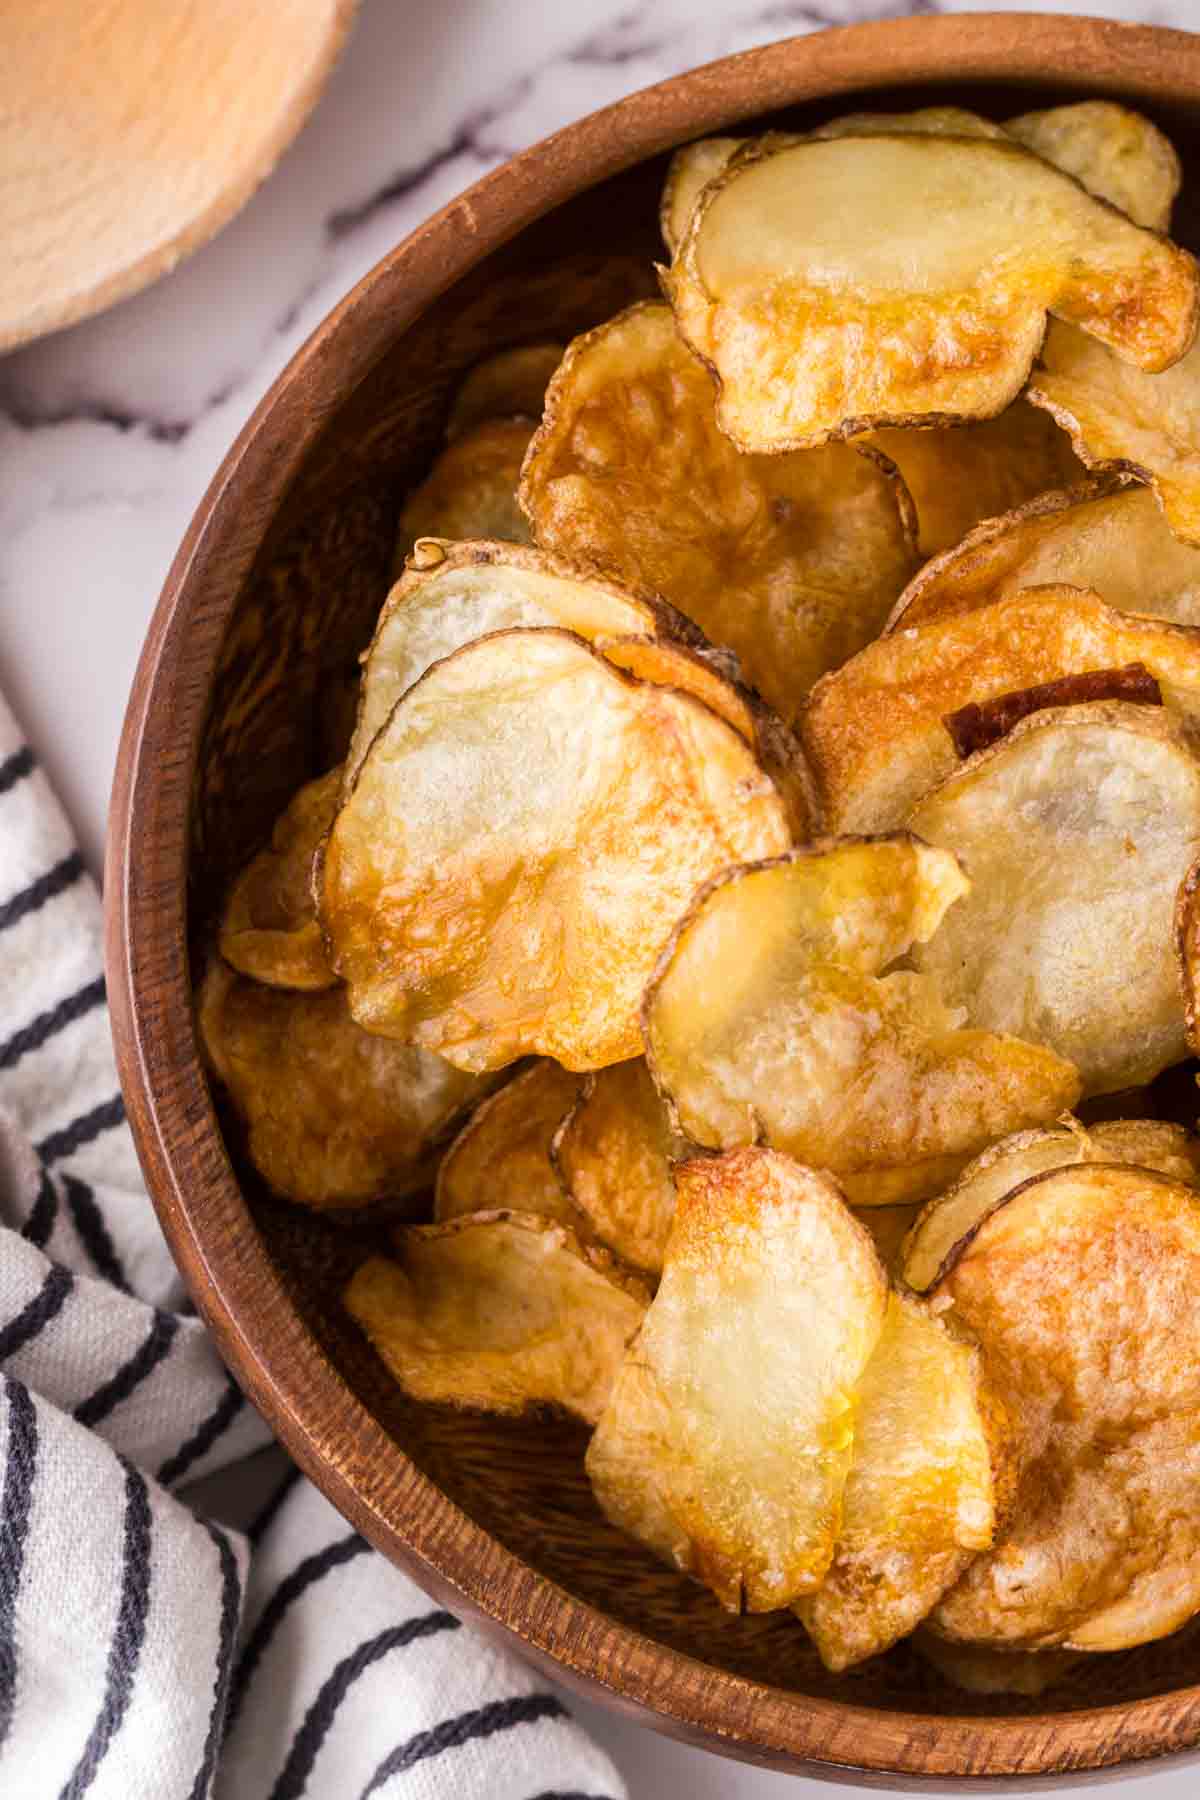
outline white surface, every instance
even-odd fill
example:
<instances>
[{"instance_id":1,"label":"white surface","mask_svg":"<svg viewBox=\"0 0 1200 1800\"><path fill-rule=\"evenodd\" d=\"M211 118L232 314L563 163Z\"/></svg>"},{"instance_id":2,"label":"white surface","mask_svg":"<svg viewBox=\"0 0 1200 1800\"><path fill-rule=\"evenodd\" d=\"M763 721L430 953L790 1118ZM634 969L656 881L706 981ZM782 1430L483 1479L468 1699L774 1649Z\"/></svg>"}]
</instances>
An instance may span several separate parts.
<instances>
[{"instance_id":1,"label":"white surface","mask_svg":"<svg viewBox=\"0 0 1200 1800\"><path fill-rule=\"evenodd\" d=\"M98 869L116 740L140 644L170 558L222 454L273 376L345 290L417 222L502 158L572 118L685 67L794 32L896 12L939 10L927 0L871 5L868 0L651 0L619 10L606 0L445 0L435 8L414 0L368 0L357 33L318 111L266 187L218 240L157 287L100 317L0 362L0 686L23 719ZM626 1773L635 1800L789 1800L837 1792L821 1784L757 1771L680 1746L581 1706ZM1165 4L1088 0L1077 7L1041 0L1042 9L1185 25L1196 17L1188 0ZM1078 1790L1145 1800L1183 1800L1196 1792L1196 1773L1165 1770L1119 1784ZM968 0L940 10L1022 10L1001 0Z\"/></svg>"}]
</instances>

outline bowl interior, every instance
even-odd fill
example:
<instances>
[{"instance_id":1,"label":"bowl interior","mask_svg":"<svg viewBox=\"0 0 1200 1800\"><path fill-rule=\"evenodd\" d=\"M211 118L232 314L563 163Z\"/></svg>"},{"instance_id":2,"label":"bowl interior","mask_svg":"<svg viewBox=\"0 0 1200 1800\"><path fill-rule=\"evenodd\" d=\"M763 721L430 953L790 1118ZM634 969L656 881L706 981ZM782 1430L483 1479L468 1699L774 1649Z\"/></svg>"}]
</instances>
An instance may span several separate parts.
<instances>
[{"instance_id":1,"label":"bowl interior","mask_svg":"<svg viewBox=\"0 0 1200 1800\"><path fill-rule=\"evenodd\" d=\"M266 839L273 819L299 781L335 760L323 697L366 642L384 594L401 498L435 455L453 387L465 370L489 351L548 337L566 339L656 289L652 263L662 255L656 216L665 160L661 157L590 190L530 228L442 295L393 345L329 420L269 526L254 568L236 596L223 645L198 765L190 852L189 931L194 967L210 939L215 912L232 872ZM478 1525L561 1588L672 1650L796 1693L921 1714L1057 1713L1156 1696L1200 1680L1200 1638L1190 1632L1141 1650L1095 1660L1063 1687L1038 1700L974 1700L944 1685L904 1646L846 1677L828 1675L790 1614L730 1619L704 1590L673 1575L604 1522L583 1475L584 1431L554 1418L510 1422L412 1405L401 1396L337 1303L342 1280L381 1237L378 1224L321 1221L272 1198L255 1178L230 1121L221 1125L250 1210L298 1312L336 1370L407 1455ZM858 104L882 108L953 102L999 117L1083 95L1067 86L882 88L754 121L801 130ZM1189 168L1200 170L1200 120L1138 102L1170 132ZM1177 236L1200 249L1199 183L1180 205Z\"/></svg>"}]
</instances>

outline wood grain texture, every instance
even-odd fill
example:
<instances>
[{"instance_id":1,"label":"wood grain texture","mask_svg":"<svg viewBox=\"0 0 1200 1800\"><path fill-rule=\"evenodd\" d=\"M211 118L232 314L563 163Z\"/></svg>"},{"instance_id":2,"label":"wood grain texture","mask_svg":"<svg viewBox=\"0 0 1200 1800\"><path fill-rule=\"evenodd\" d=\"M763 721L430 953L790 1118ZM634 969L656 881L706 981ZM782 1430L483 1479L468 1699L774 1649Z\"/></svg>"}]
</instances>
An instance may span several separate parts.
<instances>
[{"instance_id":1,"label":"wood grain texture","mask_svg":"<svg viewBox=\"0 0 1200 1800\"><path fill-rule=\"evenodd\" d=\"M281 800L329 757L322 688L366 637L386 584L386 563L402 493L428 466L456 378L486 350L578 332L649 289L664 153L695 135L771 123L801 128L854 105L966 104L997 116L1103 92L1144 108L1178 140L1187 166L1200 169L1200 38L1085 19L995 16L914 19L823 33L732 58L626 100L515 158L434 217L358 285L281 376L231 450L181 546L150 631L130 702L114 791L106 887L109 988L123 1086L150 1189L184 1275L230 1366L305 1470L358 1528L440 1600L512 1642L557 1678L645 1723L731 1756L847 1782L928 1790L931 1778L954 1777L958 1786L1055 1774L1064 1784L1200 1744L1200 1635L1190 1630L1156 1646L1088 1664L1072 1684L1036 1702L975 1702L945 1686L904 1647L844 1678L826 1674L790 1616L729 1620L702 1590L678 1579L604 1523L585 1484L580 1430L557 1420L499 1421L414 1406L397 1394L335 1301L339 1279L376 1239L372 1222L313 1220L265 1194L221 1130L196 1054L189 978L229 872L263 840ZM1184 212L1181 233L1195 248L1198 222Z\"/></svg>"}]
</instances>

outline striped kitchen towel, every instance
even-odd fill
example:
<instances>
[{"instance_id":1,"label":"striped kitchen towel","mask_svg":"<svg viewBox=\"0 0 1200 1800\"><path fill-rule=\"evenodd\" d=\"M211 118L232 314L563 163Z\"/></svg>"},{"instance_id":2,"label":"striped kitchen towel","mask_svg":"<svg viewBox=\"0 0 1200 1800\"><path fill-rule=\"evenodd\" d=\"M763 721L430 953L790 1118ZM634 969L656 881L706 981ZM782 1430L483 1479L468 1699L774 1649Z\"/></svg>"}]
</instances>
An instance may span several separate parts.
<instances>
[{"instance_id":1,"label":"striped kitchen towel","mask_svg":"<svg viewBox=\"0 0 1200 1800\"><path fill-rule=\"evenodd\" d=\"M0 1794L7 1800L205 1800L361 1800L405 1796L407 1800L618 1800L625 1787L541 1677L477 1637L369 1548L307 1482L294 1473L247 1536L199 1516L187 1504L187 1484L234 1465L269 1441L268 1431L223 1368L185 1298L141 1182L115 1076L102 979L99 899L44 776L0 702Z\"/></svg>"}]
</instances>

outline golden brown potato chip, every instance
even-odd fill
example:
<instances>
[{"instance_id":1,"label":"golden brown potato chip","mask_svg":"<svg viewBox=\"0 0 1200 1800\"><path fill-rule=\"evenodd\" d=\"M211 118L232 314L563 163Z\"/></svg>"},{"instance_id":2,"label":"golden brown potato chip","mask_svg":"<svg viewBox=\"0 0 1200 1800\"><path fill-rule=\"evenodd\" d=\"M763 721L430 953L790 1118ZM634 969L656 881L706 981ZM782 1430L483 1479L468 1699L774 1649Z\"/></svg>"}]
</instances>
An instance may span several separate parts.
<instances>
[{"instance_id":1,"label":"golden brown potato chip","mask_svg":"<svg viewBox=\"0 0 1200 1800\"><path fill-rule=\"evenodd\" d=\"M578 1098L555 1132L550 1154L567 1197L594 1234L628 1264L658 1274L676 1205L671 1165L691 1152L687 1142L677 1134L642 1057L585 1076Z\"/></svg>"},{"instance_id":2,"label":"golden brown potato chip","mask_svg":"<svg viewBox=\"0 0 1200 1800\"><path fill-rule=\"evenodd\" d=\"M589 1447L586 1466L599 1502L612 1521L709 1586L729 1610L765 1611L790 1604L818 1586L830 1565L854 1442L857 1389L884 1325L887 1283L868 1238L826 1178L771 1151L749 1148L719 1158L694 1160L676 1168L677 1208L658 1292L615 1380L611 1398Z\"/></svg>"},{"instance_id":3,"label":"golden brown potato chip","mask_svg":"<svg viewBox=\"0 0 1200 1800\"><path fill-rule=\"evenodd\" d=\"M748 146L704 189L665 281L681 331L719 378L718 423L743 450L764 452L811 447L879 425L992 417L1017 397L1042 340L1047 311L1073 322L1146 370L1164 370L1186 353L1196 332L1197 270L1187 253L1139 227L1020 144L998 139L901 134Z\"/></svg>"},{"instance_id":4,"label":"golden brown potato chip","mask_svg":"<svg viewBox=\"0 0 1200 1800\"><path fill-rule=\"evenodd\" d=\"M918 549L923 556L933 556L956 544L981 521L1011 511L1046 491L1077 480L1084 472L1067 436L1046 413L1019 399L996 417L941 430L888 428L868 433L854 442L875 445L897 468L912 498L918 525Z\"/></svg>"},{"instance_id":5,"label":"golden brown potato chip","mask_svg":"<svg viewBox=\"0 0 1200 1800\"><path fill-rule=\"evenodd\" d=\"M668 252L673 255L682 241L702 190L728 167L734 156L750 140L728 136L700 139L676 152L669 167L660 208L660 227ZM948 106L927 108L905 113L857 113L841 116L803 135L768 132L761 141L775 148L811 139L859 135L917 133L941 135L1005 137L1005 129L961 108Z\"/></svg>"},{"instance_id":6,"label":"golden brown potato chip","mask_svg":"<svg viewBox=\"0 0 1200 1800\"><path fill-rule=\"evenodd\" d=\"M526 545L530 540L528 525L515 497L521 466L535 425L529 418L489 419L470 427L440 452L428 476L409 496L403 508L392 568L396 579L403 575L406 560L418 539L427 537L455 540L497 540Z\"/></svg>"},{"instance_id":7,"label":"golden brown potato chip","mask_svg":"<svg viewBox=\"0 0 1200 1800\"><path fill-rule=\"evenodd\" d=\"M851 1211L871 1234L881 1261L890 1275L896 1275L901 1267L904 1248L909 1234L922 1210L920 1203L851 1207Z\"/></svg>"},{"instance_id":8,"label":"golden brown potato chip","mask_svg":"<svg viewBox=\"0 0 1200 1800\"><path fill-rule=\"evenodd\" d=\"M1179 159L1169 140L1143 115L1110 101L1094 100L1025 114L1006 121L1004 131L1082 183L1089 191L1117 207L1138 225L1161 233L1169 230L1172 206L1183 179Z\"/></svg>"},{"instance_id":9,"label":"golden brown potato chip","mask_svg":"<svg viewBox=\"0 0 1200 1800\"><path fill-rule=\"evenodd\" d=\"M447 439L455 440L477 425L492 420L523 418L536 421L541 416L546 387L562 355L564 346L554 342L544 342L501 351L480 362L467 375L455 397L446 430Z\"/></svg>"},{"instance_id":10,"label":"golden brown potato chip","mask_svg":"<svg viewBox=\"0 0 1200 1800\"><path fill-rule=\"evenodd\" d=\"M1047 1128L1017 1133L996 1143L969 1164L953 1187L924 1206L901 1248L899 1267L907 1286L921 1293L934 1285L953 1249L994 1206L1025 1181L1056 1168L1091 1162L1120 1162L1155 1170L1185 1185L1200 1186L1200 1148L1195 1137L1178 1125L1151 1119L1104 1121L1084 1129L1075 1119Z\"/></svg>"},{"instance_id":11,"label":"golden brown potato chip","mask_svg":"<svg viewBox=\"0 0 1200 1800\"><path fill-rule=\"evenodd\" d=\"M300 788L274 826L270 844L246 866L232 887L221 922L218 945L225 960L237 971L269 986L313 991L334 985L337 978L330 965L315 911L312 886L313 861L319 844L332 821L341 789L342 769L338 767Z\"/></svg>"},{"instance_id":12,"label":"golden brown potato chip","mask_svg":"<svg viewBox=\"0 0 1200 1800\"><path fill-rule=\"evenodd\" d=\"M783 802L739 734L693 697L624 675L576 635L548 629L504 631L469 644L433 666L396 706L372 745L325 844L321 909L335 967L347 979L352 1013L366 1028L421 1044L474 1071L500 1067L527 1053L550 1055L572 1070L595 1068L638 1054L640 994L672 927L701 881L729 863L785 849L790 839Z\"/></svg>"},{"instance_id":13,"label":"golden brown potato chip","mask_svg":"<svg viewBox=\"0 0 1200 1800\"><path fill-rule=\"evenodd\" d=\"M947 1157L968 1157L1005 1130L1053 1118L1078 1097L1079 1079L1072 1065L1034 1043L961 1029L931 979L893 965L915 945L934 941L971 887L957 859L902 834L878 840L824 840L771 861L722 872L701 891L666 948L647 991L642 1013L647 1055L657 1083L673 1104L680 1129L701 1145L721 1148L764 1141L816 1168L861 1176L852 1196L859 1205L925 1197L943 1183ZM870 1174L887 1172L874 1193Z\"/></svg>"},{"instance_id":14,"label":"golden brown potato chip","mask_svg":"<svg viewBox=\"0 0 1200 1800\"><path fill-rule=\"evenodd\" d=\"M1014 1694L1035 1698L1061 1682L1083 1659L1076 1653L1054 1651L1003 1651L956 1643L939 1637L930 1630L919 1629L912 1640L920 1655L943 1677L964 1691L979 1695Z\"/></svg>"},{"instance_id":15,"label":"golden brown potato chip","mask_svg":"<svg viewBox=\"0 0 1200 1800\"><path fill-rule=\"evenodd\" d=\"M537 550L484 541L450 544L425 539L420 552L388 595L366 655L359 715L346 765L347 791L372 740L399 698L437 661L479 637L511 627L560 626L590 640L673 629L676 623L667 607L620 589L604 579Z\"/></svg>"},{"instance_id":16,"label":"golden brown potato chip","mask_svg":"<svg viewBox=\"0 0 1200 1800\"><path fill-rule=\"evenodd\" d=\"M931 940L913 946L913 965L932 976L944 1001L979 1029L1008 1033L1047 1045L1078 1067L1085 1093L1105 1093L1143 1084L1187 1054L1185 1019L1173 938L1174 909L1179 888L1200 847L1200 755L1178 723L1159 710L1116 701L1040 712L1024 720L1000 743L975 755L916 805L909 817L910 830L959 858L972 872L971 888Z\"/></svg>"},{"instance_id":17,"label":"golden brown potato chip","mask_svg":"<svg viewBox=\"0 0 1200 1800\"><path fill-rule=\"evenodd\" d=\"M931 1616L934 1629L948 1637L995 1647L1116 1650L1174 1631L1200 1607L1200 1517L1194 1501L1200 1470L1200 1210L1194 1189L1138 1167L1083 1164L1027 1180L963 1241L933 1293L933 1305L947 1310L981 1346L985 1376L1006 1399L1017 1471L1015 1500L992 1550L978 1556Z\"/></svg>"},{"instance_id":18,"label":"golden brown potato chip","mask_svg":"<svg viewBox=\"0 0 1200 1800\"><path fill-rule=\"evenodd\" d=\"M1171 530L1186 543L1200 546L1200 348L1194 348L1162 373L1150 374L1118 358L1109 348L1057 320L1050 325L1028 392L1030 400L1047 411L1070 437L1076 454L1089 468L1107 471L1128 470L1151 485Z\"/></svg>"},{"instance_id":19,"label":"golden brown potato chip","mask_svg":"<svg viewBox=\"0 0 1200 1800\"><path fill-rule=\"evenodd\" d=\"M1172 534L1151 491L1124 475L1094 477L1070 489L1045 493L1006 516L986 520L954 547L925 564L902 594L886 627L888 634L1009 597L1024 589L1056 583L1092 590L1118 611L1154 616L1189 625L1200 625L1200 553Z\"/></svg>"},{"instance_id":20,"label":"golden brown potato chip","mask_svg":"<svg viewBox=\"0 0 1200 1800\"><path fill-rule=\"evenodd\" d=\"M555 1132L577 1099L580 1081L553 1062L545 1059L530 1066L481 1103L441 1159L435 1188L434 1217L437 1222L484 1210L509 1209L571 1224L584 1236L579 1215L567 1199L549 1155Z\"/></svg>"},{"instance_id":21,"label":"golden brown potato chip","mask_svg":"<svg viewBox=\"0 0 1200 1800\"><path fill-rule=\"evenodd\" d=\"M890 830L903 824L919 797L958 768L958 758L945 719L969 703L980 704L1073 674L1142 664L1159 683L1167 712L1191 727L1200 717L1200 630L1158 619L1133 617L1113 610L1096 595L1067 586L1029 589L973 610L894 630L817 684L802 723L801 736L816 776L827 827L842 832Z\"/></svg>"},{"instance_id":22,"label":"golden brown potato chip","mask_svg":"<svg viewBox=\"0 0 1200 1800\"><path fill-rule=\"evenodd\" d=\"M978 1351L952 1337L920 1300L894 1293L890 1296L882 1335L860 1383L853 1460L845 1491L834 1559L820 1588L795 1606L828 1669L837 1672L885 1650L916 1627L979 1551L990 1547L997 1515L988 1415L996 1412L983 1390Z\"/></svg>"},{"instance_id":23,"label":"golden brown potato chip","mask_svg":"<svg viewBox=\"0 0 1200 1800\"><path fill-rule=\"evenodd\" d=\"M576 558L592 557L623 580L647 583L698 623L710 640L734 649L748 678L784 719L792 719L811 683L875 636L916 563L908 498L889 463L838 445L790 456L742 456L716 426L712 379L678 336L668 306L644 302L572 343L550 386L544 418L526 460L519 494L540 544Z\"/></svg>"},{"instance_id":24,"label":"golden brown potato chip","mask_svg":"<svg viewBox=\"0 0 1200 1800\"><path fill-rule=\"evenodd\" d=\"M485 1089L485 1084L426 1052L370 1035L353 1024L341 986L314 993L284 992L243 979L214 957L201 988L198 1003L198 1025L205 1054L246 1127L249 1156L266 1181L278 1194L318 1209L349 1208L426 1189L432 1181L434 1148Z\"/></svg>"},{"instance_id":25,"label":"golden brown potato chip","mask_svg":"<svg viewBox=\"0 0 1200 1800\"><path fill-rule=\"evenodd\" d=\"M564 1224L525 1214L487 1211L396 1233L399 1261L375 1256L360 1267L345 1290L344 1302L401 1388L414 1399L497 1413L519 1413L538 1406L557 1406L593 1424L604 1409L625 1350L642 1321L649 1297L645 1287L601 1252L585 1247Z\"/></svg>"}]
</instances>

